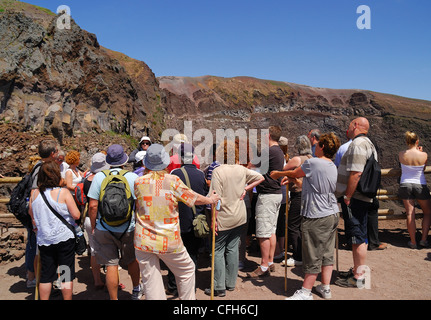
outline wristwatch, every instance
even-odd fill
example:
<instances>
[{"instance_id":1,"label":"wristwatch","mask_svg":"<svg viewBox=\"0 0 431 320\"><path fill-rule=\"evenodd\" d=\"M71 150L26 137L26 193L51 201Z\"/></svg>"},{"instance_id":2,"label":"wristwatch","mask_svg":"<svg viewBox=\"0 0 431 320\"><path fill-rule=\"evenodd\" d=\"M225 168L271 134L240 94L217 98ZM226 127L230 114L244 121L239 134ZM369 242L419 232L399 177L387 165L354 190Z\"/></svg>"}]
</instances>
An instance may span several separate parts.
<instances>
[{"instance_id":1,"label":"wristwatch","mask_svg":"<svg viewBox=\"0 0 431 320\"><path fill-rule=\"evenodd\" d=\"M348 196L344 195L344 199L346 200L350 200L352 198L350 197L346 197Z\"/></svg>"}]
</instances>

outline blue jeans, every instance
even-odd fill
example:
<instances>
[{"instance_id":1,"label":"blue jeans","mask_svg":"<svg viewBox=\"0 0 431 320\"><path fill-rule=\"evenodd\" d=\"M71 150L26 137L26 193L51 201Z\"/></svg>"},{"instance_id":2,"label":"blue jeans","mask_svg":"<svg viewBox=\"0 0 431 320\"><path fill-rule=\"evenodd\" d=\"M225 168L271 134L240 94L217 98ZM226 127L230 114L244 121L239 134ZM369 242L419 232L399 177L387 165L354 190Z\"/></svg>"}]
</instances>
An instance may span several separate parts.
<instances>
[{"instance_id":1,"label":"blue jeans","mask_svg":"<svg viewBox=\"0 0 431 320\"><path fill-rule=\"evenodd\" d=\"M224 290L227 288L235 288L238 273L239 255L239 243L242 230L246 225L242 225L233 229L224 231L218 231L218 234L215 239L214 268L214 290Z\"/></svg>"},{"instance_id":2,"label":"blue jeans","mask_svg":"<svg viewBox=\"0 0 431 320\"><path fill-rule=\"evenodd\" d=\"M343 211L343 217L345 224L345 231L347 240L349 244L354 244L358 245L364 243L368 243L367 230L367 215L370 207L372 203L366 202L352 198L350 202L350 206L348 208L343 201L341 203Z\"/></svg>"},{"instance_id":3,"label":"blue jeans","mask_svg":"<svg viewBox=\"0 0 431 320\"><path fill-rule=\"evenodd\" d=\"M36 236L35 232L31 229L27 227L27 232L28 234L26 247L25 256L25 262L26 270L31 272L35 272L34 266L34 262L36 254L37 243L36 242Z\"/></svg>"}]
</instances>

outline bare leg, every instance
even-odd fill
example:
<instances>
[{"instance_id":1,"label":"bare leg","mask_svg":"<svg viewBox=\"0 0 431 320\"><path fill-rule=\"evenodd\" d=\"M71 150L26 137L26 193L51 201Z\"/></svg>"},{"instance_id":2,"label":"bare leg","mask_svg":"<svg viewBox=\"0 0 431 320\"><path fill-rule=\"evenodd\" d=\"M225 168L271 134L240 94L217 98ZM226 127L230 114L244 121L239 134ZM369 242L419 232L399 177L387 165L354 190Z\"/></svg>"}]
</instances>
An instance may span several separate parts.
<instances>
[{"instance_id":1,"label":"bare leg","mask_svg":"<svg viewBox=\"0 0 431 320\"><path fill-rule=\"evenodd\" d=\"M110 297L111 300L118 300L118 289L119 281L118 266L107 266L106 271L106 284Z\"/></svg>"},{"instance_id":2,"label":"bare leg","mask_svg":"<svg viewBox=\"0 0 431 320\"><path fill-rule=\"evenodd\" d=\"M422 236L421 241L426 241L427 239L431 224L431 200L418 200L418 202L421 207L423 211L422 231Z\"/></svg>"},{"instance_id":3,"label":"bare leg","mask_svg":"<svg viewBox=\"0 0 431 320\"><path fill-rule=\"evenodd\" d=\"M72 300L73 290L73 282L63 282L65 283L61 283L61 290L63 298L63 300Z\"/></svg>"},{"instance_id":4,"label":"bare leg","mask_svg":"<svg viewBox=\"0 0 431 320\"><path fill-rule=\"evenodd\" d=\"M133 262L128 265L128 273L130 276L132 281L133 287L136 287L140 282L140 271L139 264L137 260L134 260Z\"/></svg>"},{"instance_id":5,"label":"bare leg","mask_svg":"<svg viewBox=\"0 0 431 320\"><path fill-rule=\"evenodd\" d=\"M39 294L40 300L49 300L51 291L52 283L40 283L39 286Z\"/></svg>"},{"instance_id":6,"label":"bare leg","mask_svg":"<svg viewBox=\"0 0 431 320\"><path fill-rule=\"evenodd\" d=\"M361 244L353 244L352 247L353 258L354 266L353 273L354 271L355 278L360 278L358 277L362 275L358 274L357 271L358 267L363 266L365 266L367 251L367 246L366 242Z\"/></svg>"},{"instance_id":7,"label":"bare leg","mask_svg":"<svg viewBox=\"0 0 431 320\"><path fill-rule=\"evenodd\" d=\"M270 246L270 238L259 238L258 237L260 246L261 254L261 265L265 267L268 267L269 258Z\"/></svg>"},{"instance_id":8,"label":"bare leg","mask_svg":"<svg viewBox=\"0 0 431 320\"><path fill-rule=\"evenodd\" d=\"M411 243L415 245L416 245L416 228L415 213L414 200L403 200L404 206L406 210L407 223L407 227L410 238Z\"/></svg>"},{"instance_id":9,"label":"bare leg","mask_svg":"<svg viewBox=\"0 0 431 320\"><path fill-rule=\"evenodd\" d=\"M332 273L333 269L333 265L330 265L326 266L322 266L321 279L322 284L327 285L329 285L331 281Z\"/></svg>"}]
</instances>

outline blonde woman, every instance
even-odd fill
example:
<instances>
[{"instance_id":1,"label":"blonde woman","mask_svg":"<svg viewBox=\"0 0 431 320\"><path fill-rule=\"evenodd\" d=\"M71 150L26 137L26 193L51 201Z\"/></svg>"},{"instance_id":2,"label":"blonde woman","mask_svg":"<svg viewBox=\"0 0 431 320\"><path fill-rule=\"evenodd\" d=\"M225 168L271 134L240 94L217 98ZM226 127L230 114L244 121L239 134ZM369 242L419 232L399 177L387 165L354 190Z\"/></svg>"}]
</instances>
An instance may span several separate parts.
<instances>
[{"instance_id":1,"label":"blonde woman","mask_svg":"<svg viewBox=\"0 0 431 320\"><path fill-rule=\"evenodd\" d=\"M419 139L416 133L409 131L405 133L405 139L408 149L399 153L399 158L402 172L398 194L400 199L402 199L406 210L407 222L407 228L410 236L410 240L407 245L413 249L417 249L416 236L415 204L416 199L424 213L422 224L422 236L419 244L424 247L428 246L427 238L431 223L431 198L430 191L427 185L424 173L427 161L427 153L423 151L421 146L419 146Z\"/></svg>"}]
</instances>

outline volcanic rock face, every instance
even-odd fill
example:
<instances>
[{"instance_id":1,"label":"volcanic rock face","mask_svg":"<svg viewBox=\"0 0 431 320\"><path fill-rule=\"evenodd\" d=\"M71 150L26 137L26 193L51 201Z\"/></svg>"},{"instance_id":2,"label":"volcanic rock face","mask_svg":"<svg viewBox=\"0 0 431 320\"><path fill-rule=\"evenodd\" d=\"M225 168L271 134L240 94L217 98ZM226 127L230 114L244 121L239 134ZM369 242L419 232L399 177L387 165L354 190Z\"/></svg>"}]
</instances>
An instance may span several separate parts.
<instances>
[{"instance_id":1,"label":"volcanic rock face","mask_svg":"<svg viewBox=\"0 0 431 320\"><path fill-rule=\"evenodd\" d=\"M167 97L166 107L167 111L166 124L173 128L182 128L184 121L193 121L193 131L205 127L213 132L217 129L265 129L272 125L280 125L284 135L289 138L289 153L295 155L294 143L297 136L307 134L310 129L318 128L323 132L334 131L343 143L347 141L345 134L349 124L355 117L364 116L369 120L371 126L369 134L377 147L382 165L384 168L398 166L398 151L405 149L404 134L406 130L414 130L419 134L424 150L431 150L431 102L411 99L363 90L340 90L310 87L303 85L244 77L226 78L207 76L198 78L176 77L162 77L158 80Z\"/></svg>"},{"instance_id":2,"label":"volcanic rock face","mask_svg":"<svg viewBox=\"0 0 431 320\"><path fill-rule=\"evenodd\" d=\"M154 88L158 88L157 81L148 66L140 61L140 67L146 75L146 82L142 85L135 82L130 76L120 61L112 57L114 53L99 46L96 36L83 30L72 21L70 29L58 29L56 23L58 16L45 14L41 20L29 16L29 12L24 13L7 11L0 14L0 99L0 112L2 119L23 124L27 130L34 130L52 134L61 142L65 136L71 136L74 131L114 131L138 136L148 133L149 124L146 113L155 110L160 102L156 97ZM145 90L148 84L153 90Z\"/></svg>"}]
</instances>

